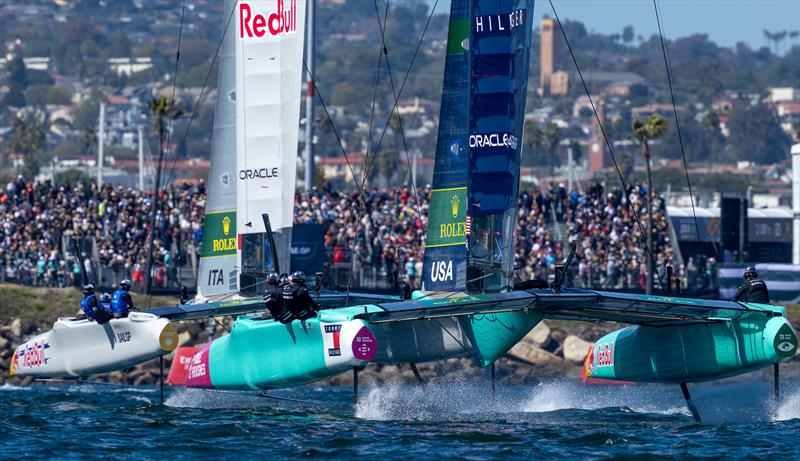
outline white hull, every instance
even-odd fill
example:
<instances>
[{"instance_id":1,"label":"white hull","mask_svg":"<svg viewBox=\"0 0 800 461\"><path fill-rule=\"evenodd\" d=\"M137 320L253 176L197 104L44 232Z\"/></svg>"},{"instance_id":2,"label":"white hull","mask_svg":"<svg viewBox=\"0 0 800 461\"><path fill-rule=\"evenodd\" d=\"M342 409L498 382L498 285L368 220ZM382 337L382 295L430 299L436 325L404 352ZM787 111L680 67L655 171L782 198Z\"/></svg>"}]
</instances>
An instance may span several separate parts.
<instances>
[{"instance_id":1,"label":"white hull","mask_svg":"<svg viewBox=\"0 0 800 461\"><path fill-rule=\"evenodd\" d=\"M168 320L148 313L132 312L127 318L114 319L103 325L86 319L60 318L55 322L53 329L29 339L17 348L11 362L10 373L22 376L30 376L38 378L79 377L124 369L171 352L177 347L178 338L175 330Z\"/></svg>"}]
</instances>

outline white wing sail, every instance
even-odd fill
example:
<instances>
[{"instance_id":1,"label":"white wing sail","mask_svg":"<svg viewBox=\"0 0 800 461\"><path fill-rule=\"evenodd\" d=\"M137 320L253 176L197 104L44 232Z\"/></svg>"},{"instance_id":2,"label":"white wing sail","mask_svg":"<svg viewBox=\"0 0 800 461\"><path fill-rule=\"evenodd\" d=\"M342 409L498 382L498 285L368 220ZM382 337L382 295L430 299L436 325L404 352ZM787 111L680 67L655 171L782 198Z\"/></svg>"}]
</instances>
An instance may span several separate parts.
<instances>
[{"instance_id":1,"label":"white wing sail","mask_svg":"<svg viewBox=\"0 0 800 461\"><path fill-rule=\"evenodd\" d=\"M237 106L236 110L237 170L235 181L237 186L237 231L244 236L266 232L262 214L268 213L275 238L279 265L282 270L288 270L296 176L305 18L305 0L252 0L237 4L236 39L236 82ZM247 251L242 255L245 267L253 251ZM267 260L273 255L265 254Z\"/></svg>"}]
</instances>

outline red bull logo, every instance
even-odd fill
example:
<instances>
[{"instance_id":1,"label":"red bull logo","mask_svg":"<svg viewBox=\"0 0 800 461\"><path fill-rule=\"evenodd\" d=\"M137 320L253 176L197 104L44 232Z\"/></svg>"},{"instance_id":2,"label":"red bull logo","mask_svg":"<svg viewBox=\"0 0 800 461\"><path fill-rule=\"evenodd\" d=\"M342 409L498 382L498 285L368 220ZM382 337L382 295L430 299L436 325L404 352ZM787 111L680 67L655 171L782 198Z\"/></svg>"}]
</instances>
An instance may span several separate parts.
<instances>
[{"instance_id":1,"label":"red bull logo","mask_svg":"<svg viewBox=\"0 0 800 461\"><path fill-rule=\"evenodd\" d=\"M258 38L262 37L268 33L272 36L276 36L297 30L297 0L277 0L276 9L267 15L262 13L254 12L250 4L246 2L240 2L239 7L239 24L240 38Z\"/></svg>"}]
</instances>

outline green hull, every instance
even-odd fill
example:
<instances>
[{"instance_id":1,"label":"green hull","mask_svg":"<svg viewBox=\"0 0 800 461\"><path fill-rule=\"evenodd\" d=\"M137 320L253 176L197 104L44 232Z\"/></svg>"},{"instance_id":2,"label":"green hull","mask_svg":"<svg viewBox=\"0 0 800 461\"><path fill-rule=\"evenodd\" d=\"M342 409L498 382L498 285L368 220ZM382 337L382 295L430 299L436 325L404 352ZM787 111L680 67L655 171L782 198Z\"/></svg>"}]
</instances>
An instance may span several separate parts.
<instances>
[{"instance_id":1,"label":"green hull","mask_svg":"<svg viewBox=\"0 0 800 461\"><path fill-rule=\"evenodd\" d=\"M364 308L344 308L327 312L319 318L293 322L285 325L271 320L261 320L256 316L241 316L234 322L231 333L207 344L193 357L187 378L187 386L235 389L265 389L291 387L313 382L342 372L365 363L373 357L376 345L374 336L370 332L365 321L353 319L355 314L364 312Z\"/></svg>"},{"instance_id":2,"label":"green hull","mask_svg":"<svg viewBox=\"0 0 800 461\"><path fill-rule=\"evenodd\" d=\"M187 387L234 389L269 389L290 387L311 383L367 363L402 363L432 361L461 356L475 356L484 367L500 357L542 319L543 315L532 311L484 314L457 318L452 317L432 320L415 320L393 324L370 325L363 320L357 319L356 315L381 310L375 306L361 306L322 311L319 317L302 322L298 320L286 325L269 320L261 320L256 316L240 316L234 323L231 333L204 346L192 359L187 378ZM357 349L369 342L366 353Z\"/></svg>"},{"instance_id":3,"label":"green hull","mask_svg":"<svg viewBox=\"0 0 800 461\"><path fill-rule=\"evenodd\" d=\"M631 326L612 333L598 340L589 351L585 372L587 377L638 382L655 382L674 383L695 382L722 378L757 370L793 356L797 349L797 337L789 322L783 317L768 317L760 313L753 313L732 320L684 326L664 327Z\"/></svg>"}]
</instances>

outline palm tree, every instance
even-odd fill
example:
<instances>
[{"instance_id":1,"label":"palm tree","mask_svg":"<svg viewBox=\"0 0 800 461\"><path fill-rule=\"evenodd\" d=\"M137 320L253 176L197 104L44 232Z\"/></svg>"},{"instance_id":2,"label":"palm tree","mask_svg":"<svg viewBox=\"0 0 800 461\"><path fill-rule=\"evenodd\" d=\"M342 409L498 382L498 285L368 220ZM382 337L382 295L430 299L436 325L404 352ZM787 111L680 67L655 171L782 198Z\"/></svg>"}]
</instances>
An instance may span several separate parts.
<instances>
[{"instance_id":1,"label":"palm tree","mask_svg":"<svg viewBox=\"0 0 800 461\"><path fill-rule=\"evenodd\" d=\"M561 131L558 126L551 122L546 126L543 134L544 144L550 155L550 173L551 179L554 175L556 151L561 140Z\"/></svg>"},{"instance_id":2,"label":"palm tree","mask_svg":"<svg viewBox=\"0 0 800 461\"><path fill-rule=\"evenodd\" d=\"M13 120L11 136L9 144L9 151L24 155L25 159L25 163L24 174L31 179L39 172L40 152L46 141L46 129L36 116L18 116Z\"/></svg>"},{"instance_id":3,"label":"palm tree","mask_svg":"<svg viewBox=\"0 0 800 461\"><path fill-rule=\"evenodd\" d=\"M653 229L652 214L652 201L653 197L649 141L654 139L662 135L666 129L666 120L661 115L655 114L645 121L637 119L633 120L633 130L636 137L643 146L643 154L646 162L647 182L647 230L646 241L648 251L647 254L647 270L646 293L652 295L653 287L653 278L654 268L652 238Z\"/></svg>"},{"instance_id":4,"label":"palm tree","mask_svg":"<svg viewBox=\"0 0 800 461\"><path fill-rule=\"evenodd\" d=\"M178 119L183 113L175 108L175 100L163 96L156 98L151 98L148 104L149 109L156 119L156 128L159 138L158 162L156 169L156 177L151 204L150 229L148 234L147 249L148 254L145 275L145 289L147 294L151 294L154 237L155 233L157 203L160 189L165 137L167 127L165 121Z\"/></svg>"}]
</instances>

